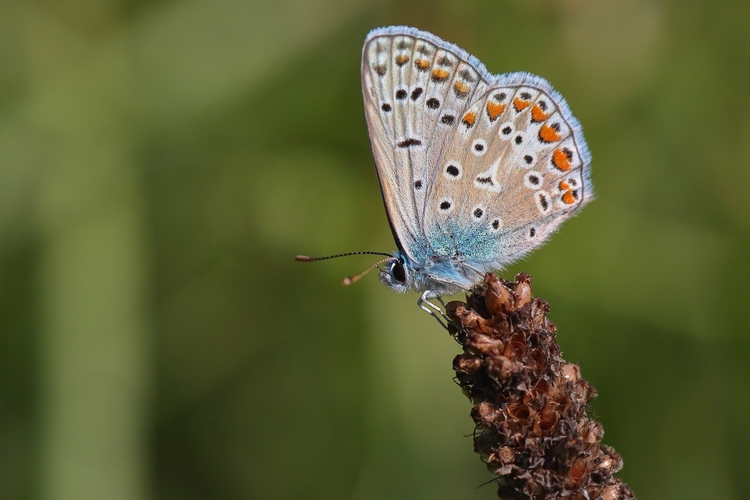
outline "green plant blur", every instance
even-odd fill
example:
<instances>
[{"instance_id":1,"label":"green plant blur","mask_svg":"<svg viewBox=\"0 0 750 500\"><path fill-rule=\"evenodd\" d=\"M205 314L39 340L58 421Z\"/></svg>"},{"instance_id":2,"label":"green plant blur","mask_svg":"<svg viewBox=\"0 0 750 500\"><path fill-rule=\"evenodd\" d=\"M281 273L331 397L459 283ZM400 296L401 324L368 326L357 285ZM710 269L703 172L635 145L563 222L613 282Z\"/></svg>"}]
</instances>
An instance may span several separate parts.
<instances>
[{"instance_id":1,"label":"green plant blur","mask_svg":"<svg viewBox=\"0 0 750 500\"><path fill-rule=\"evenodd\" d=\"M361 256L313 264L295 263L294 255L394 249L372 164L362 108L359 70L361 45L369 29L406 23L432 32L474 53L494 72L529 71L546 77L565 96L584 127L593 156L593 177L599 197L533 256L503 273L506 278L521 270L533 274L536 294L549 300L566 358L577 363L600 393L592 408L626 465L621 475L641 499L745 499L750 497L750 337L746 316L750 295L750 3L739 0L571 0L410 2L357 0L40 0L0 5L0 498L102 500L169 499L494 499L494 486L475 487L492 478L472 450L469 404L452 381L451 362L459 347L415 305L416 297L391 295L373 275L346 289L339 282L374 261Z\"/></svg>"}]
</instances>

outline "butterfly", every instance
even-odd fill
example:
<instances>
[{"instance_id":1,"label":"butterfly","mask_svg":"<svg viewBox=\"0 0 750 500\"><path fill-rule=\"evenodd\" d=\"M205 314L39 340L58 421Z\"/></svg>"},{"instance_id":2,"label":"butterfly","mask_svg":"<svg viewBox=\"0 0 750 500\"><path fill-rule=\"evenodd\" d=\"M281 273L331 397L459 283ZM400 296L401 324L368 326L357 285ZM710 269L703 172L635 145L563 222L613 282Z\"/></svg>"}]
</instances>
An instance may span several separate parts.
<instances>
[{"instance_id":1,"label":"butterfly","mask_svg":"<svg viewBox=\"0 0 750 500\"><path fill-rule=\"evenodd\" d=\"M417 305L440 321L441 309L428 300L470 289L490 271L500 270L541 245L564 222L594 197L590 177L590 156L579 122L575 119L562 96L543 78L522 72L492 75L476 57L428 32L408 27L396 26L376 29L369 33L364 44L361 70L364 107L374 161L390 226L398 250L390 254L373 253L387 256L366 270L379 266L381 282L398 293L410 291L422 292ZM344 280L348 285L365 273ZM321 260L300 255L297 260Z\"/></svg>"}]
</instances>

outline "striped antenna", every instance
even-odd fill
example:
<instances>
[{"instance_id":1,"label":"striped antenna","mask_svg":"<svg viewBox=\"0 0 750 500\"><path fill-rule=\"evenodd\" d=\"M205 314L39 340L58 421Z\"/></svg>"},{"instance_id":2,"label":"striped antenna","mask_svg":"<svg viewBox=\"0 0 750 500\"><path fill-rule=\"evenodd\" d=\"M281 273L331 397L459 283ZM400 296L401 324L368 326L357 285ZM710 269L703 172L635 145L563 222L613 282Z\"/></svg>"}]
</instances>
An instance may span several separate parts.
<instances>
[{"instance_id":1,"label":"striped antenna","mask_svg":"<svg viewBox=\"0 0 750 500\"><path fill-rule=\"evenodd\" d=\"M347 286L356 282L371 271L373 269L383 263L395 258L393 255L383 252L361 251L359 252L352 252L320 257L314 257L303 255L296 255L295 260L302 262L311 262L331 259L340 257L358 255L376 255L385 256L386 258L380 260L371 265L363 271L355 275L344 278L342 285Z\"/></svg>"}]
</instances>

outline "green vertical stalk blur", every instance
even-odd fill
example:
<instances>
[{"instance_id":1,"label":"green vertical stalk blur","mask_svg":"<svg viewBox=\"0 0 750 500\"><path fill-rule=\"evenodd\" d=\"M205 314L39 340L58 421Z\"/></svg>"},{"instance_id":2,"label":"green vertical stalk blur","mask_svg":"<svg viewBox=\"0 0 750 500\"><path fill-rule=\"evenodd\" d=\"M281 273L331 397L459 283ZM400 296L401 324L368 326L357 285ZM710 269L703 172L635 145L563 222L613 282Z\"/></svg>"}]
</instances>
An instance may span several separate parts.
<instances>
[{"instance_id":1,"label":"green vertical stalk blur","mask_svg":"<svg viewBox=\"0 0 750 500\"><path fill-rule=\"evenodd\" d=\"M105 499L130 500L147 498L146 468L148 463L146 444L147 383L151 375L144 311L145 269L143 208L136 167L130 162L132 139L122 119L130 97L126 45L117 29L93 46L84 34L32 8L26 12L26 31L34 94L28 117L36 130L47 138L44 165L40 171L37 204L42 242L39 285L41 301L41 401L39 462L40 498L88 500Z\"/></svg>"}]
</instances>

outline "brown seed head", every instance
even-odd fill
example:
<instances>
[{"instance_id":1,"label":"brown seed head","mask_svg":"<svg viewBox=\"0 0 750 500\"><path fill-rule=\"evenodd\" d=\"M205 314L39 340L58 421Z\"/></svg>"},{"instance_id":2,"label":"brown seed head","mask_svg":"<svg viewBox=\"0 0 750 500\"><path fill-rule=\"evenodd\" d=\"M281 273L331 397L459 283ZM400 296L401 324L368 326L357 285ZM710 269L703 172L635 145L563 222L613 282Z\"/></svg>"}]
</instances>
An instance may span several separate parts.
<instances>
[{"instance_id":1,"label":"brown seed head","mask_svg":"<svg viewBox=\"0 0 750 500\"><path fill-rule=\"evenodd\" d=\"M612 475L622 467L622 460L615 450L601 443L604 428L586 414L588 402L596 397L596 392L581 375L579 367L563 360L556 339L556 326L547 319L550 304L532 296L530 275L520 273L513 282L507 282L490 273L465 302L450 302L445 311L453 322L453 331L464 352L456 357L453 364L457 381L474 405L471 415L477 427L474 439L475 450L485 461L489 470L498 475L498 496L507 499L544 500L549 499L627 500L636 498L627 485Z\"/></svg>"}]
</instances>

